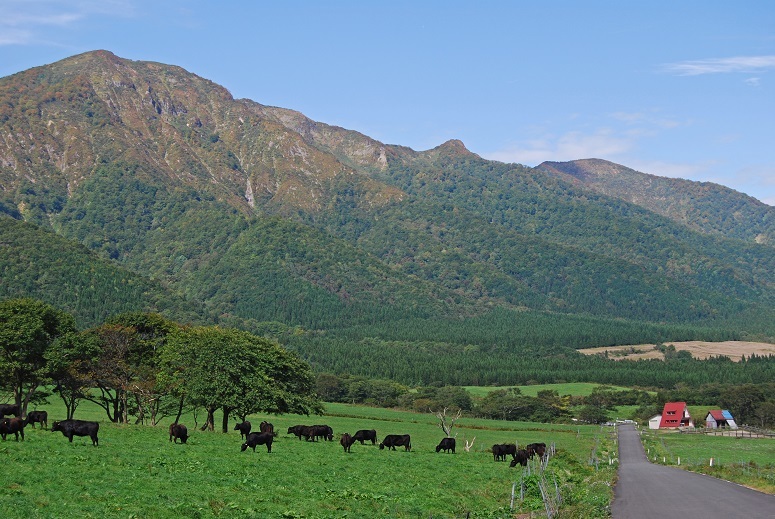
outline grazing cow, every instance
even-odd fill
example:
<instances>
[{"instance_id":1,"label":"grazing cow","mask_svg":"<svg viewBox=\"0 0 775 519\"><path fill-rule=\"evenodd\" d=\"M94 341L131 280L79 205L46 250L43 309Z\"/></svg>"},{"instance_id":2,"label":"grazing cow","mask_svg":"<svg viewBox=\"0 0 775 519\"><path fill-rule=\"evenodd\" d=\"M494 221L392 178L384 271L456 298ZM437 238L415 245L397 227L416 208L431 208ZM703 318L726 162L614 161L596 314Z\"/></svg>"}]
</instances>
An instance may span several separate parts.
<instances>
[{"instance_id":1,"label":"grazing cow","mask_svg":"<svg viewBox=\"0 0 775 519\"><path fill-rule=\"evenodd\" d=\"M27 417L27 423L31 424L32 428L35 428L35 423L40 423L42 427L47 427L47 411L31 411Z\"/></svg>"},{"instance_id":2,"label":"grazing cow","mask_svg":"<svg viewBox=\"0 0 775 519\"><path fill-rule=\"evenodd\" d=\"M506 461L506 455L510 455L514 456L516 452L516 445L512 444L495 444L492 448L493 455L494 457L494 461Z\"/></svg>"},{"instance_id":3,"label":"grazing cow","mask_svg":"<svg viewBox=\"0 0 775 519\"><path fill-rule=\"evenodd\" d=\"M19 410L19 406L12 404L0 404L0 419L4 418L7 415L13 415L16 417L18 417L20 413Z\"/></svg>"},{"instance_id":4,"label":"grazing cow","mask_svg":"<svg viewBox=\"0 0 775 519\"><path fill-rule=\"evenodd\" d=\"M356 441L355 438L348 433L344 433L340 439L340 443L343 447L345 452L350 452L350 448L354 443Z\"/></svg>"},{"instance_id":5,"label":"grazing cow","mask_svg":"<svg viewBox=\"0 0 775 519\"><path fill-rule=\"evenodd\" d=\"M510 463L510 467L514 467L518 464L524 467L527 466L527 462L529 458L528 453L526 449L518 449L515 454L512 461Z\"/></svg>"},{"instance_id":6,"label":"grazing cow","mask_svg":"<svg viewBox=\"0 0 775 519\"><path fill-rule=\"evenodd\" d=\"M248 421L244 421L241 423L237 423L234 428L234 431L239 430L241 434L241 438L246 438L250 432L252 427L250 422Z\"/></svg>"},{"instance_id":7,"label":"grazing cow","mask_svg":"<svg viewBox=\"0 0 775 519\"><path fill-rule=\"evenodd\" d=\"M275 436L273 424L266 421L262 421L259 426L259 431L263 433L269 433Z\"/></svg>"},{"instance_id":8,"label":"grazing cow","mask_svg":"<svg viewBox=\"0 0 775 519\"><path fill-rule=\"evenodd\" d=\"M363 445L365 441L371 441L372 445L376 445L376 430L359 430L353 435L353 439L360 442L361 445Z\"/></svg>"},{"instance_id":9,"label":"grazing cow","mask_svg":"<svg viewBox=\"0 0 775 519\"><path fill-rule=\"evenodd\" d=\"M526 450L529 458L532 459L535 454L538 454L541 459L543 459L545 455L546 449L546 443L531 443L526 446Z\"/></svg>"},{"instance_id":10,"label":"grazing cow","mask_svg":"<svg viewBox=\"0 0 775 519\"><path fill-rule=\"evenodd\" d=\"M318 438L322 438L327 441L332 441L334 435L333 430L330 426L326 425L312 425L313 435L313 441Z\"/></svg>"},{"instance_id":11,"label":"grazing cow","mask_svg":"<svg viewBox=\"0 0 775 519\"><path fill-rule=\"evenodd\" d=\"M20 418L16 417L14 418L6 418L0 419L0 435L5 442L7 434L14 434L17 442L19 441L19 434L24 441L24 427L28 423Z\"/></svg>"},{"instance_id":12,"label":"grazing cow","mask_svg":"<svg viewBox=\"0 0 775 519\"><path fill-rule=\"evenodd\" d=\"M98 446L98 437L99 423L90 421L74 420L54 421L51 428L52 432L57 431L61 431L63 435L69 439L69 443L73 441L73 436L88 436L92 439L93 446Z\"/></svg>"},{"instance_id":13,"label":"grazing cow","mask_svg":"<svg viewBox=\"0 0 775 519\"><path fill-rule=\"evenodd\" d=\"M447 437L442 439L438 446L436 448L437 453L443 450L448 454L450 450L454 455L455 451L455 446L456 442L455 438Z\"/></svg>"},{"instance_id":14,"label":"grazing cow","mask_svg":"<svg viewBox=\"0 0 775 519\"><path fill-rule=\"evenodd\" d=\"M257 445L267 445L267 452L271 454L271 448L273 441L274 436L270 433L261 433L253 432L248 435L246 442L242 444L241 451L245 451L248 447L252 448L254 452Z\"/></svg>"},{"instance_id":15,"label":"grazing cow","mask_svg":"<svg viewBox=\"0 0 775 519\"><path fill-rule=\"evenodd\" d=\"M411 447L410 439L410 435L406 434L402 435L389 435L385 436L383 440L378 447L382 450L386 447L388 447L388 450L396 450L396 446L404 446L406 451L410 451Z\"/></svg>"},{"instance_id":16,"label":"grazing cow","mask_svg":"<svg viewBox=\"0 0 775 519\"><path fill-rule=\"evenodd\" d=\"M169 438L173 443L177 443L177 440L180 439L182 444L186 443L188 438L188 434L187 429L185 425L176 423L171 423L169 429Z\"/></svg>"},{"instance_id":17,"label":"grazing cow","mask_svg":"<svg viewBox=\"0 0 775 519\"><path fill-rule=\"evenodd\" d=\"M288 434L292 434L296 435L298 439L301 439L303 435L307 441L314 441L314 432L312 426L300 425L289 427Z\"/></svg>"}]
</instances>

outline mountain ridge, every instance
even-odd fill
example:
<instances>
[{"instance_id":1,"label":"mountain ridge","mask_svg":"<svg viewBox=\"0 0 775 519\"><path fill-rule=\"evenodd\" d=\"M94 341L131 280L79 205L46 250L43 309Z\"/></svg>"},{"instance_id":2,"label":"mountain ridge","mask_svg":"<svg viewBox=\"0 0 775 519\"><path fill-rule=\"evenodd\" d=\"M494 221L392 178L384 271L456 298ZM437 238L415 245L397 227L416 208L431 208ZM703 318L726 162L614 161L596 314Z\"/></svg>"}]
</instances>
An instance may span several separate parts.
<instances>
[{"instance_id":1,"label":"mountain ridge","mask_svg":"<svg viewBox=\"0 0 775 519\"><path fill-rule=\"evenodd\" d=\"M754 333L773 333L767 323L775 296L775 254L769 240L773 210L719 189L710 205L680 203L712 222L714 213L730 199L743 206L733 224L695 227L626 198L627 191L590 185L594 170L574 177L555 163L548 170L485 160L454 139L425 152L380 142L358 132L312 120L296 111L233 98L227 89L175 66L126 60L97 50L0 79L0 212L52 230L132 270L159 281L224 318L320 327L380 322L393 327L402 319L479 316L498 307L649 321L734 325L735 315L758 315ZM740 231L759 218L757 236ZM644 179L627 168L631 186Z\"/></svg>"}]
</instances>

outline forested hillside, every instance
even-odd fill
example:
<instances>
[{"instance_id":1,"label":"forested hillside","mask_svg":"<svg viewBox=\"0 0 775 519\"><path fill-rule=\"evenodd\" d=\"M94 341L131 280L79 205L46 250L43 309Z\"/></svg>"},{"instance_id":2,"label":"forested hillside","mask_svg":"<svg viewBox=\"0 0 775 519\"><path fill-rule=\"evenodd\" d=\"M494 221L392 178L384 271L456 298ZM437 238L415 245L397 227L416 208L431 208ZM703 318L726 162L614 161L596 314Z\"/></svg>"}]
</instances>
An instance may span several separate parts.
<instances>
[{"instance_id":1,"label":"forested hillside","mask_svg":"<svg viewBox=\"0 0 775 519\"><path fill-rule=\"evenodd\" d=\"M108 315L132 309L153 309L180 320L227 324L278 337L324 369L350 369L379 376L399 375L399 368L382 367L355 352L377 350L388 359L404 350L419 354L427 343L441 344L451 362L466 366L466 355L477 351L496 363L519 351L569 355L578 347L674 340L752 338L775 341L775 248L770 239L775 209L717 185L708 204L708 186L684 181L679 189L653 191L665 207L687 207L682 220L660 210L637 174L617 176L619 190L601 188L567 174L484 160L454 140L426 152L384 144L359 133L310 120L298 112L233 98L226 89L175 66L126 60L98 50L0 79L0 212L3 216L3 295L38 297L74 313L81 323L95 324ZM462 371L451 366L446 378L504 380L477 360ZM98 291L99 304L70 289L70 280ZM96 267L112 270L104 284L87 282ZM133 289L112 288L120 297L102 295L115 283L132 285ZM403 372L400 377L424 379L431 375ZM50 258L62 252L62 272ZM629 189L639 193L639 199L625 196Z\"/></svg>"}]
</instances>

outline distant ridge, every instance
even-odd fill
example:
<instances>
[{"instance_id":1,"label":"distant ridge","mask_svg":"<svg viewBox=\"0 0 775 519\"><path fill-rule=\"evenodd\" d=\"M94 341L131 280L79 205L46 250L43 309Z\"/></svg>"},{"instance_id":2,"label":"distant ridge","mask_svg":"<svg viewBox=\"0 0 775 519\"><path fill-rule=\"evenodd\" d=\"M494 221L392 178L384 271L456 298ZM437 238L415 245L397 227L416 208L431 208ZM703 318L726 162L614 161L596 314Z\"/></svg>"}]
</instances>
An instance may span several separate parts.
<instances>
[{"instance_id":1,"label":"distant ridge","mask_svg":"<svg viewBox=\"0 0 775 519\"><path fill-rule=\"evenodd\" d=\"M600 159L584 159L565 162L544 162L536 168L590 189L631 202L701 232L727 236L749 241L770 244L775 243L775 209L749 196L718 184L657 176L636 171L630 168Z\"/></svg>"}]
</instances>

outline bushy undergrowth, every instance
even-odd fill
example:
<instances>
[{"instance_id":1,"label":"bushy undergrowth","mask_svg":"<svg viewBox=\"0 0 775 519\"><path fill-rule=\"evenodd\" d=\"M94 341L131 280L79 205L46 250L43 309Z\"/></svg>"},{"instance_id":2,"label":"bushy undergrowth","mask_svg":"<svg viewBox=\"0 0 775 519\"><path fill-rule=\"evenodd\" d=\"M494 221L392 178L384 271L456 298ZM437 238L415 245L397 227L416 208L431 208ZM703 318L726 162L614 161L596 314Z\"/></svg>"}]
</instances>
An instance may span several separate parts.
<instances>
[{"instance_id":1,"label":"bushy undergrowth","mask_svg":"<svg viewBox=\"0 0 775 519\"><path fill-rule=\"evenodd\" d=\"M503 462L494 462L489 449L494 443L543 441L557 446L557 454L549 464L552 482L556 479L565 503L562 511L572 517L606 517L613 469L594 470L587 457L601 429L536 424L463 419L459 421L457 454L435 453L435 446L443 435L431 415L362 409L339 404L330 410L339 416L251 416L254 427L264 418L273 422L278 435L270 453L262 446L241 453L239 433L208 433L195 430L192 417L185 417L191 436L186 445L169 443L166 423L157 427L100 423L100 446L95 448L87 438L75 438L71 445L61 434L27 427L25 442L6 441L0 445L0 497L3 503L3 517L262 517L293 518L386 517L471 517L501 518L544 509L539 495L529 492L509 510L512 484L520 479L520 471ZM327 423L334 428L336 434L374 427L381 439L386 434L412 434L411 452L381 450L376 446L355 444L347 455L336 442L305 442L285 433L289 425ZM101 418L97 412L83 407L78 418ZM477 437L470 453L464 450L464 441Z\"/></svg>"}]
</instances>

